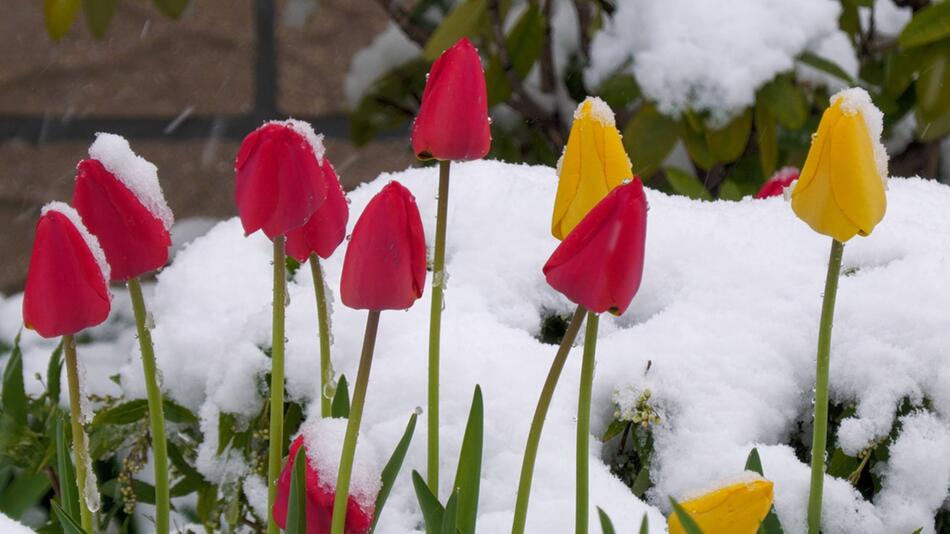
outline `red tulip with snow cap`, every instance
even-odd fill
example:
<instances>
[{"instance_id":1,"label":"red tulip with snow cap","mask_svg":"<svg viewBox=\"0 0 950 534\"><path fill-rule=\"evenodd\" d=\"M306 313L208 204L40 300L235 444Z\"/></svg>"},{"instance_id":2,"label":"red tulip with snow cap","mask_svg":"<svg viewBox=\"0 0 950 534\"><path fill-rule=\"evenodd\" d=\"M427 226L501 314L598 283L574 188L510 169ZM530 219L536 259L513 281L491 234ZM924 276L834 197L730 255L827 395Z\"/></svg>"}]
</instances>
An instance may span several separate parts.
<instances>
[{"instance_id":1,"label":"red tulip with snow cap","mask_svg":"<svg viewBox=\"0 0 950 534\"><path fill-rule=\"evenodd\" d=\"M392 181L370 200L356 224L350 239L343 264L341 286L341 300L346 306L357 309L380 310L409 308L422 294L426 275L426 250L424 233L419 212L412 194L398 182Z\"/></svg>"},{"instance_id":2,"label":"red tulip with snow cap","mask_svg":"<svg viewBox=\"0 0 950 534\"><path fill-rule=\"evenodd\" d=\"M315 253L322 258L329 258L343 240L345 236L349 212L349 207L337 175L334 168L328 158L324 157L321 167L323 178L327 192L326 199L322 205L318 208L304 225L287 233L287 254L302 262L307 260L311 253Z\"/></svg>"},{"instance_id":3,"label":"red tulip with snow cap","mask_svg":"<svg viewBox=\"0 0 950 534\"><path fill-rule=\"evenodd\" d=\"M753 197L757 199L762 199L777 196L782 196L787 188L796 180L799 178L799 168L789 166L778 170L764 183L760 189Z\"/></svg>"},{"instance_id":4,"label":"red tulip with snow cap","mask_svg":"<svg viewBox=\"0 0 950 534\"><path fill-rule=\"evenodd\" d=\"M289 231L302 226L321 205L327 197L326 181L322 177L321 165L324 153L322 137L315 134L309 124L299 121L268 122L248 135L242 143L235 162L236 180L235 200L246 235L261 229L269 239L284 235Z\"/></svg>"},{"instance_id":5,"label":"red tulip with snow cap","mask_svg":"<svg viewBox=\"0 0 950 534\"><path fill-rule=\"evenodd\" d=\"M306 457L305 481L306 498L307 534L328 534L330 531L334 501L335 487L324 482L310 460ZM288 457L277 483L277 494L272 511L273 517L277 525L283 530L286 525L294 461L299 451L307 455L307 449L302 434L292 442ZM345 530L345 534L364 534L372 526L373 516L373 507L362 507L354 496L350 495L347 504Z\"/></svg>"},{"instance_id":6,"label":"red tulip with snow cap","mask_svg":"<svg viewBox=\"0 0 950 534\"><path fill-rule=\"evenodd\" d=\"M85 227L76 211L63 202L52 202L44 207L38 223L23 297L23 316L25 325L46 338L74 334L86 328L98 325L109 316L111 297L108 289L109 267L99 242Z\"/></svg>"},{"instance_id":7,"label":"red tulip with snow cap","mask_svg":"<svg viewBox=\"0 0 950 534\"><path fill-rule=\"evenodd\" d=\"M112 281L124 281L162 267L167 261L171 240L169 231L173 221L173 215L164 199L155 166L134 153L125 139L115 134L99 134L89 150L90 159L79 162L73 196L73 204L87 227L99 240L111 268Z\"/></svg>"},{"instance_id":8,"label":"red tulip with snow cap","mask_svg":"<svg viewBox=\"0 0 950 534\"><path fill-rule=\"evenodd\" d=\"M632 181L614 189L587 214L556 249L543 268L548 283L576 303L595 313L607 311L619 315L625 311L639 288L643 271L647 213L647 203L640 178L634 177Z\"/></svg>"},{"instance_id":9,"label":"red tulip with snow cap","mask_svg":"<svg viewBox=\"0 0 950 534\"><path fill-rule=\"evenodd\" d=\"M477 50L467 38L462 38L435 61L428 75L419 112L413 124L411 133L413 149L418 159L456 160L471 160L483 158L489 151L491 140L487 106L487 96L484 71Z\"/></svg>"}]
</instances>

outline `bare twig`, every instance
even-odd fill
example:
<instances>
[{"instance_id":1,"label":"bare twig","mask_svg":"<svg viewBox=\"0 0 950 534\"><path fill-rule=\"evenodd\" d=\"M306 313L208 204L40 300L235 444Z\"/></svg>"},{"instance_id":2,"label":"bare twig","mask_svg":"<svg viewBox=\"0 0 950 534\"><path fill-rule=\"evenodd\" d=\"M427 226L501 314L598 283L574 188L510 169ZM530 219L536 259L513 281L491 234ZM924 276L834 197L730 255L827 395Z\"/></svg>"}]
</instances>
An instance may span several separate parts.
<instances>
[{"instance_id":1,"label":"bare twig","mask_svg":"<svg viewBox=\"0 0 950 534\"><path fill-rule=\"evenodd\" d=\"M412 21L411 16L411 10L403 7L399 0L377 0L377 3L388 13L390 17L410 39L417 43L419 46L424 47L430 36L430 31Z\"/></svg>"},{"instance_id":2,"label":"bare twig","mask_svg":"<svg viewBox=\"0 0 950 534\"><path fill-rule=\"evenodd\" d=\"M592 19L591 4L586 0L573 0L574 5L577 15L577 19L580 42L580 51L585 62L588 62L590 58L590 48L591 42L589 33Z\"/></svg>"},{"instance_id":3,"label":"bare twig","mask_svg":"<svg viewBox=\"0 0 950 534\"><path fill-rule=\"evenodd\" d=\"M548 94L554 93L557 81L557 77L554 64L552 30L551 24L552 16L552 4L551 0L545 0L542 11L545 21L543 46L540 60L541 76L541 91Z\"/></svg>"}]
</instances>

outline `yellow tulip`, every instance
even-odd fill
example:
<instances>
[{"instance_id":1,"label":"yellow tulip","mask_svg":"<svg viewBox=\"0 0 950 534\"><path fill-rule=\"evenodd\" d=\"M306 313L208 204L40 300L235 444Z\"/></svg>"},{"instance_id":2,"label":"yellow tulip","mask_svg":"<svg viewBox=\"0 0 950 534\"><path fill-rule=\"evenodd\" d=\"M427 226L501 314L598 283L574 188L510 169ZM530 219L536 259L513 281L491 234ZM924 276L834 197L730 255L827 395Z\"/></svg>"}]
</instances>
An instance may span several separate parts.
<instances>
[{"instance_id":1,"label":"yellow tulip","mask_svg":"<svg viewBox=\"0 0 950 534\"><path fill-rule=\"evenodd\" d=\"M868 235L884 216L886 208L887 155L880 141L882 127L880 111L873 105L867 92L859 88L843 90L832 97L830 107L824 112L796 186L792 192L792 207L797 216L817 232L831 237L843 243L856 235Z\"/></svg>"},{"instance_id":2,"label":"yellow tulip","mask_svg":"<svg viewBox=\"0 0 950 534\"><path fill-rule=\"evenodd\" d=\"M771 508L773 497L773 482L762 478L728 485L680 504L696 522L704 534L755 534ZM684 534L685 531L674 512L668 520L669 534Z\"/></svg>"},{"instance_id":3,"label":"yellow tulip","mask_svg":"<svg viewBox=\"0 0 950 534\"><path fill-rule=\"evenodd\" d=\"M623 146L620 134L616 128L613 113L604 101L595 97L588 97L577 108L566 148L558 165L559 180L552 221L552 234L559 239L563 239L597 203L601 200L614 188L633 176L632 166Z\"/></svg>"}]
</instances>

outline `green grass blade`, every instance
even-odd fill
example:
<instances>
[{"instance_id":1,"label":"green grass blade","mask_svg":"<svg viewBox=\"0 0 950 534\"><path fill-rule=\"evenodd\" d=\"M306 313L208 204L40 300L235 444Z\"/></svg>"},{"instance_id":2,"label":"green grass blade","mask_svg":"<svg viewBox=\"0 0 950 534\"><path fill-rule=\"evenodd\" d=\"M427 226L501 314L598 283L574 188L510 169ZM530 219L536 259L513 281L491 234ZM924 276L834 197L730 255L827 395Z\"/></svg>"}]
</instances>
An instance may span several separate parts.
<instances>
[{"instance_id":1,"label":"green grass blade","mask_svg":"<svg viewBox=\"0 0 950 534\"><path fill-rule=\"evenodd\" d=\"M415 429L418 413L413 413L401 438L384 468L381 474L382 485L375 501L374 516L370 534L374 532L380 516L403 463Z\"/></svg>"},{"instance_id":2,"label":"green grass blade","mask_svg":"<svg viewBox=\"0 0 950 534\"><path fill-rule=\"evenodd\" d=\"M350 401L346 377L341 375L331 404L331 416L334 418L348 418L350 409Z\"/></svg>"},{"instance_id":3,"label":"green grass blade","mask_svg":"<svg viewBox=\"0 0 950 534\"><path fill-rule=\"evenodd\" d=\"M412 473L412 480L416 495L427 527L427 531L431 532L441 528L443 522L444 510L441 504L429 489L427 483L415 469Z\"/></svg>"},{"instance_id":4,"label":"green grass blade","mask_svg":"<svg viewBox=\"0 0 950 534\"><path fill-rule=\"evenodd\" d=\"M458 516L459 529L462 534L475 534L480 486L480 481L483 445L483 427L484 413L482 393L480 386L476 386L463 440L460 452L460 456L454 486L459 493Z\"/></svg>"},{"instance_id":5,"label":"green grass blade","mask_svg":"<svg viewBox=\"0 0 950 534\"><path fill-rule=\"evenodd\" d=\"M451 496L447 502L441 527L441 534L457 534L458 526L458 514L459 492L457 489Z\"/></svg>"},{"instance_id":6,"label":"green grass blade","mask_svg":"<svg viewBox=\"0 0 950 534\"><path fill-rule=\"evenodd\" d=\"M598 506L597 511L601 527L602 534L616 534L616 530L610 518L604 510Z\"/></svg>"}]
</instances>

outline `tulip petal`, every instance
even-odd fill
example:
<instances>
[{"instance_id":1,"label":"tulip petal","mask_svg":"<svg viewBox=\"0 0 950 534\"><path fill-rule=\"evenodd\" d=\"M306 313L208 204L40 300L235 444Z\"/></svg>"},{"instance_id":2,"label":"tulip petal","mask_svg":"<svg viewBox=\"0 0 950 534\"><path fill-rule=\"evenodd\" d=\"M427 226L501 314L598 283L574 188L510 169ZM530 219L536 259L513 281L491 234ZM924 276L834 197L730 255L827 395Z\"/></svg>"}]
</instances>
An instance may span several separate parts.
<instances>
[{"instance_id":1,"label":"tulip petal","mask_svg":"<svg viewBox=\"0 0 950 534\"><path fill-rule=\"evenodd\" d=\"M882 178L879 174L873 153L872 142L864 118L858 113L844 115L835 128L831 138L831 171L834 179L831 183L836 203L845 215L859 230L860 235L868 235L883 218L886 208L886 196Z\"/></svg>"},{"instance_id":2,"label":"tulip petal","mask_svg":"<svg viewBox=\"0 0 950 534\"><path fill-rule=\"evenodd\" d=\"M699 525L704 533L755 534L771 508L773 497L773 482L761 478L729 485L684 502L680 504ZM669 534L684 534L684 530L679 520L675 515L670 515L669 522Z\"/></svg>"},{"instance_id":3,"label":"tulip petal","mask_svg":"<svg viewBox=\"0 0 950 534\"><path fill-rule=\"evenodd\" d=\"M316 253L323 259L329 258L345 237L349 213L349 207L341 185L334 169L327 158L323 158L322 175L327 187L327 198L304 225L300 227L287 232L286 250L288 255L302 262L307 260L311 253Z\"/></svg>"}]
</instances>

